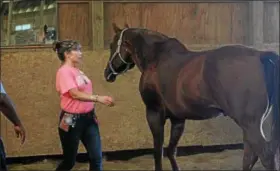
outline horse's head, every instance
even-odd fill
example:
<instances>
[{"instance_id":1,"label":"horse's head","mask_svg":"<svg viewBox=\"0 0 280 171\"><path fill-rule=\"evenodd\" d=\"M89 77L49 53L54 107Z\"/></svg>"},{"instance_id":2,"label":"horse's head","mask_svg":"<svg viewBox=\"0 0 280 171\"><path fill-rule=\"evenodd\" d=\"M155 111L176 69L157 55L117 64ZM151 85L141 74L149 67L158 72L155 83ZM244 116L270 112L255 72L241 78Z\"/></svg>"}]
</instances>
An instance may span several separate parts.
<instances>
[{"instance_id":1,"label":"horse's head","mask_svg":"<svg viewBox=\"0 0 280 171\"><path fill-rule=\"evenodd\" d=\"M138 68L142 71L153 58L154 56L154 49L155 43L160 41L167 40L168 37L158 32L140 28L129 28L126 23L124 29L118 28L114 22L113 27L115 34L113 40L110 44L110 57L104 72L104 76L107 82L114 82L117 76L133 68L136 64Z\"/></svg>"},{"instance_id":2,"label":"horse's head","mask_svg":"<svg viewBox=\"0 0 280 171\"><path fill-rule=\"evenodd\" d=\"M131 57L133 53L132 45L128 40L124 38L124 32L129 29L128 25L126 23L124 29L119 29L121 28L117 27L115 23L113 23L113 27L115 34L113 40L110 44L110 55L104 74L106 81L110 82L114 82L117 76L118 75L123 73L133 68L135 65Z\"/></svg>"}]
</instances>

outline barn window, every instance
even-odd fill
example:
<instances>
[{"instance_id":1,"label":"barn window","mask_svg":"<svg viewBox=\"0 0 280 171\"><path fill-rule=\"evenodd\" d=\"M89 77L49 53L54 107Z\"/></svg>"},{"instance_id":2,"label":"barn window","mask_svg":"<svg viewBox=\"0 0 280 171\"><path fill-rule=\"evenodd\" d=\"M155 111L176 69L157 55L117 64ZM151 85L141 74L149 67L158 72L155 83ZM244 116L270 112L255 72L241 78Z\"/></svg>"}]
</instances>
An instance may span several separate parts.
<instances>
[{"instance_id":1,"label":"barn window","mask_svg":"<svg viewBox=\"0 0 280 171\"><path fill-rule=\"evenodd\" d=\"M4 1L0 0L1 2L0 12L1 16L0 25L0 40L1 46L19 45L23 45L50 44L57 39L56 35L57 27L57 4L56 0L6 0Z\"/></svg>"},{"instance_id":2,"label":"barn window","mask_svg":"<svg viewBox=\"0 0 280 171\"><path fill-rule=\"evenodd\" d=\"M31 25L29 24L25 24L23 25L22 26L22 30L26 30L31 29Z\"/></svg>"},{"instance_id":3,"label":"barn window","mask_svg":"<svg viewBox=\"0 0 280 171\"><path fill-rule=\"evenodd\" d=\"M20 31L21 29L21 25L19 25L15 27L16 32L17 31Z\"/></svg>"},{"instance_id":4,"label":"barn window","mask_svg":"<svg viewBox=\"0 0 280 171\"><path fill-rule=\"evenodd\" d=\"M15 31L22 31L31 29L31 24L24 24L22 25L18 25L15 27Z\"/></svg>"}]
</instances>

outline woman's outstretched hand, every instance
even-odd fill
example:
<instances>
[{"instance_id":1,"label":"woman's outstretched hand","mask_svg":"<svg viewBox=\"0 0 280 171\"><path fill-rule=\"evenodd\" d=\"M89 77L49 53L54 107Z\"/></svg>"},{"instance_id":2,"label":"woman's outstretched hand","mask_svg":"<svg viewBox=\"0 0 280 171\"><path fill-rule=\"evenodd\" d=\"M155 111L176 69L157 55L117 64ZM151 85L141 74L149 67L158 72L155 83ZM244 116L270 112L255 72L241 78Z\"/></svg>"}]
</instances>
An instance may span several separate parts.
<instances>
[{"instance_id":1,"label":"woman's outstretched hand","mask_svg":"<svg viewBox=\"0 0 280 171\"><path fill-rule=\"evenodd\" d=\"M114 101L112 97L108 96L98 96L97 99L97 101L103 104L111 107L114 106Z\"/></svg>"}]
</instances>

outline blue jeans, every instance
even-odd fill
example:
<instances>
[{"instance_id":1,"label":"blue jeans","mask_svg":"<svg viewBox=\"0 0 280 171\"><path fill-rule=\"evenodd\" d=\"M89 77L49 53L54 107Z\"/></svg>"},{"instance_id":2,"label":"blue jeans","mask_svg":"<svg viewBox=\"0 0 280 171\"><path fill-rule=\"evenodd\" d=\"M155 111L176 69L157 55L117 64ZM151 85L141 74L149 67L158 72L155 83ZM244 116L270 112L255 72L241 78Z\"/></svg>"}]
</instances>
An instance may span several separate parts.
<instances>
[{"instance_id":1,"label":"blue jeans","mask_svg":"<svg viewBox=\"0 0 280 171\"><path fill-rule=\"evenodd\" d=\"M0 170L2 171L6 171L7 170L6 161L6 157L4 145L2 140L0 136Z\"/></svg>"},{"instance_id":2,"label":"blue jeans","mask_svg":"<svg viewBox=\"0 0 280 171\"><path fill-rule=\"evenodd\" d=\"M75 123L74 127L70 126L68 131L65 131L59 128L59 135L62 147L63 153L63 160L55 170L70 170L74 167L78 150L79 142L81 140L87 151L89 157L90 171L102 171L102 154L101 141L99 129L98 125L95 119L96 117L94 111L88 113L84 114L74 114L73 116L75 119L74 123ZM62 110L60 118L60 122L65 114Z\"/></svg>"}]
</instances>

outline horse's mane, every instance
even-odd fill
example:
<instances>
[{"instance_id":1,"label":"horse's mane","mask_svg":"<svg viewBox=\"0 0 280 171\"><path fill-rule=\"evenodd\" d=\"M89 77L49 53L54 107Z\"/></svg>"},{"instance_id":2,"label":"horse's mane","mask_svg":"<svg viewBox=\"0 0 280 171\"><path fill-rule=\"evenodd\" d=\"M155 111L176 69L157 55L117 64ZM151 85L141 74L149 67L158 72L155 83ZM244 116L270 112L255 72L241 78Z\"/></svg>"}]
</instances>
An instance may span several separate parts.
<instances>
[{"instance_id":1,"label":"horse's mane","mask_svg":"<svg viewBox=\"0 0 280 171\"><path fill-rule=\"evenodd\" d=\"M189 50L187 50L187 49L178 39L174 38L167 38L169 39L158 42L155 42L154 45L154 50L160 52L169 52L171 50L178 53L184 53Z\"/></svg>"},{"instance_id":2,"label":"horse's mane","mask_svg":"<svg viewBox=\"0 0 280 171\"><path fill-rule=\"evenodd\" d=\"M153 31L145 29L138 29L140 28L133 30L134 34L135 32L136 34L131 40L134 47L135 52L140 59L141 57L141 64L144 68L151 62L155 60L156 55L154 47L155 47L155 43L160 42L161 42L168 39L168 37L163 34ZM150 38L147 38L147 34L148 36Z\"/></svg>"},{"instance_id":3,"label":"horse's mane","mask_svg":"<svg viewBox=\"0 0 280 171\"><path fill-rule=\"evenodd\" d=\"M150 62L157 61L160 56L159 54L163 53L167 53L171 51L177 53L185 53L188 51L187 49L178 39L174 38L170 38L167 36L158 32L145 29L138 29L133 31L138 34L132 39L132 44L133 44L136 51L134 52L136 53L138 57L142 57L141 61L142 65L146 65L150 63ZM146 36L149 35L149 38Z\"/></svg>"},{"instance_id":4,"label":"horse's mane","mask_svg":"<svg viewBox=\"0 0 280 171\"><path fill-rule=\"evenodd\" d=\"M146 29L141 29L138 31L144 35L148 35L152 36L153 40L151 43L153 44L155 49L153 50L159 50L170 51L171 49L174 50L182 52L185 52L187 49L179 40L175 38L171 38L159 32ZM147 43L149 43L149 40L145 39L145 36L144 38Z\"/></svg>"},{"instance_id":5,"label":"horse's mane","mask_svg":"<svg viewBox=\"0 0 280 171\"><path fill-rule=\"evenodd\" d=\"M162 39L166 39L170 38L166 35L164 35L164 34L159 32L146 29L142 29L139 31L143 33L141 34L154 36L154 38Z\"/></svg>"}]
</instances>

